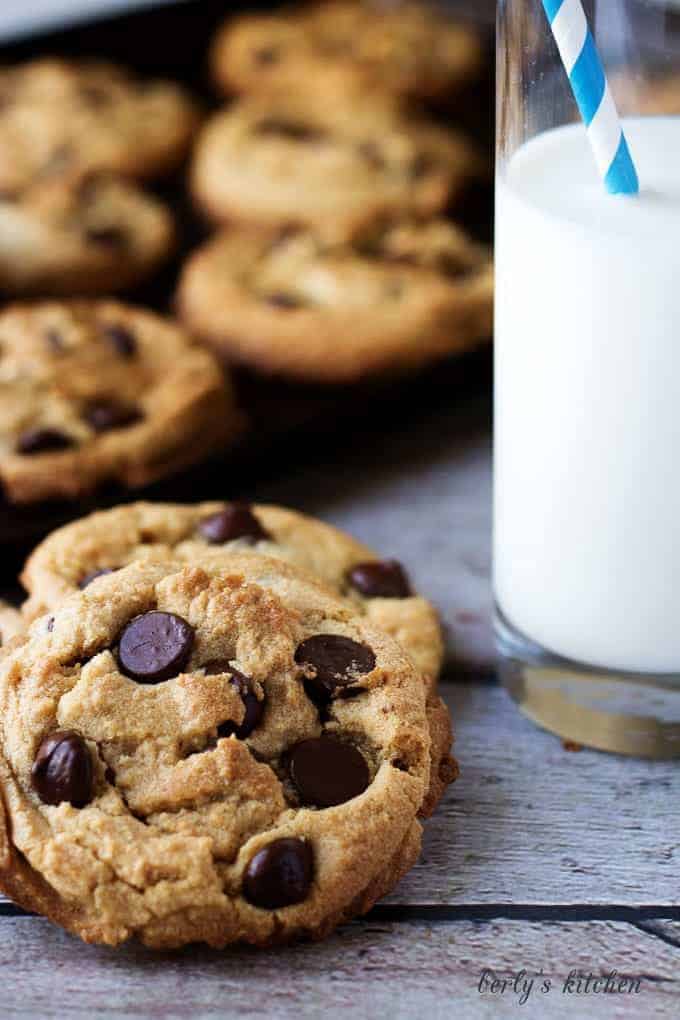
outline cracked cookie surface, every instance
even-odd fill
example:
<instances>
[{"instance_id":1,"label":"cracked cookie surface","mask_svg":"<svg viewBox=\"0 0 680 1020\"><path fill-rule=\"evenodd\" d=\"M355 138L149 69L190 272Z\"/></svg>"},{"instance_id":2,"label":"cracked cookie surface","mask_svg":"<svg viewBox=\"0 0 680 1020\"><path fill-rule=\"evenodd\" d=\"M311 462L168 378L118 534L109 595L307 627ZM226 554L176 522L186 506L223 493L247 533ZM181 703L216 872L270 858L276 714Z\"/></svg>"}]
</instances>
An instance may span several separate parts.
<instances>
[{"instance_id":1,"label":"cracked cookie surface","mask_svg":"<svg viewBox=\"0 0 680 1020\"><path fill-rule=\"evenodd\" d=\"M357 610L401 643L425 678L429 690L435 682L442 664L443 648L440 624L434 607L413 589L401 566L390 560L381 560L376 553L344 532L311 516L279 506L217 502L190 504L140 502L99 511L57 529L34 550L24 568L21 579L30 596L23 609L29 620L49 611L100 573L113 571L138 560L180 559L190 562L196 557L251 551L282 559L313 574L353 603Z\"/></svg>"},{"instance_id":2,"label":"cracked cookie surface","mask_svg":"<svg viewBox=\"0 0 680 1020\"><path fill-rule=\"evenodd\" d=\"M22 192L16 199L0 196L0 291L11 296L70 296L111 292L131 287L147 277L170 253L174 244L174 227L171 215L163 204L130 183L101 174L90 174L75 180L66 175L38 183Z\"/></svg>"},{"instance_id":3,"label":"cracked cookie surface","mask_svg":"<svg viewBox=\"0 0 680 1020\"><path fill-rule=\"evenodd\" d=\"M286 16L250 14L227 22L216 35L211 54L212 75L219 89L228 95L237 92L266 92L280 96L305 86L315 95L340 96L352 90L359 93L377 86L398 95L433 98L454 93L479 72L483 54L478 35L469 27L438 15L433 9L412 2L392 8L371 9L370 5L339 0Z\"/></svg>"},{"instance_id":4,"label":"cracked cookie surface","mask_svg":"<svg viewBox=\"0 0 680 1020\"><path fill-rule=\"evenodd\" d=\"M124 69L108 63L64 60L46 58L0 70L0 195L16 199L26 187L64 172L108 171L139 179L158 176L171 171L186 154L197 123L197 113L192 103L180 88L172 83L140 80Z\"/></svg>"},{"instance_id":5,"label":"cracked cookie surface","mask_svg":"<svg viewBox=\"0 0 680 1020\"><path fill-rule=\"evenodd\" d=\"M489 251L448 221L437 219L419 223L404 221L364 232L351 243L330 245L314 231L258 232L228 228L189 256L178 288L178 310L189 328L229 360L245 364L261 371L307 381L348 382L377 374L406 372L449 354L471 350L491 337L493 312L493 270Z\"/></svg>"},{"instance_id":6,"label":"cracked cookie surface","mask_svg":"<svg viewBox=\"0 0 680 1020\"><path fill-rule=\"evenodd\" d=\"M0 315L0 483L11 502L27 502L56 497L76 497L108 479L132 486L144 484L201 458L240 431L241 419L231 390L214 358L171 321L141 309L110 300L11 304Z\"/></svg>"},{"instance_id":7,"label":"cracked cookie surface","mask_svg":"<svg viewBox=\"0 0 680 1020\"><path fill-rule=\"evenodd\" d=\"M274 100L255 98L241 100L210 118L198 136L191 172L191 187L196 202L210 219L264 227L309 226L321 232L326 239L344 240L369 225L396 215L430 215L440 210L483 170L477 150L465 137L399 110L392 102L338 103L330 106L318 101L289 97Z\"/></svg>"},{"instance_id":8,"label":"cracked cookie surface","mask_svg":"<svg viewBox=\"0 0 680 1020\"><path fill-rule=\"evenodd\" d=\"M374 551L344 532L310 516L283 507L213 502L190 505L154 503L137 503L95 513L58 529L38 546L27 561L21 578L30 596L24 605L24 617L31 619L55 608L63 599L101 575L138 560L180 559L190 562L207 554L219 557L247 550L282 559L310 572L348 600L361 614L400 643L419 670L426 692L432 763L430 784L419 814L429 817L458 769L450 754L452 739L450 715L436 688L443 657L443 639L436 609L413 589L404 568L393 559L381 560Z\"/></svg>"},{"instance_id":9,"label":"cracked cookie surface","mask_svg":"<svg viewBox=\"0 0 680 1020\"><path fill-rule=\"evenodd\" d=\"M116 944L134 935L151 946L168 947L201 940L219 947L235 940L266 944L298 936L320 936L385 893L416 857L420 835L416 816L429 781L429 740L422 680L401 647L352 608L288 564L260 555L236 554L228 561L205 560L191 564L136 563L96 580L33 623L23 641L8 650L0 665L0 781L5 818L0 823L0 885L23 906L40 911L87 940Z\"/></svg>"}]
</instances>

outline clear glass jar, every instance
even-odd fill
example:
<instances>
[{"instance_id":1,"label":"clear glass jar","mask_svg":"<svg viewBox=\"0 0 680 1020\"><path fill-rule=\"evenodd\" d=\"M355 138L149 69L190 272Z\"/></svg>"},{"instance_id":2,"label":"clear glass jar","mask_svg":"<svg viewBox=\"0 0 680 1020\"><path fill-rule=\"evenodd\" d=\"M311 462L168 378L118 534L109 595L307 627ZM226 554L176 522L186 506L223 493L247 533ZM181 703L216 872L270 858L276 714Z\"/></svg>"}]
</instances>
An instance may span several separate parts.
<instances>
[{"instance_id":1,"label":"clear glass jar","mask_svg":"<svg viewBox=\"0 0 680 1020\"><path fill-rule=\"evenodd\" d=\"M501 671L512 693L535 719L566 737L617 752L656 755L680 754L680 477L676 477L680 429L680 103L680 23L677 3L647 0L591 0L583 5L616 98L641 184L640 196L611 196L604 188L542 3L500 0L498 9L494 578Z\"/></svg>"}]
</instances>

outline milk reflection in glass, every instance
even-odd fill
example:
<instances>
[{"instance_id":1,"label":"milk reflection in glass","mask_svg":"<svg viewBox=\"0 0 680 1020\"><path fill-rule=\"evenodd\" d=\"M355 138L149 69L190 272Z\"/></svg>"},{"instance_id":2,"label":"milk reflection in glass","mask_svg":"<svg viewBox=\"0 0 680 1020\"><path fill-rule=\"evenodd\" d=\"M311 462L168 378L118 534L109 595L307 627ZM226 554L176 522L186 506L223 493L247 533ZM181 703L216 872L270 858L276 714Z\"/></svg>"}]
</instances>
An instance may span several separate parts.
<instances>
[{"instance_id":1,"label":"milk reflection in glass","mask_svg":"<svg viewBox=\"0 0 680 1020\"><path fill-rule=\"evenodd\" d=\"M512 625L546 649L582 663L640 672L680 671L680 118L660 117L628 120L624 125L642 185L639 197L611 197L603 190L582 125L566 126L536 137L515 154L500 177L497 196L495 583L498 606Z\"/></svg>"}]
</instances>

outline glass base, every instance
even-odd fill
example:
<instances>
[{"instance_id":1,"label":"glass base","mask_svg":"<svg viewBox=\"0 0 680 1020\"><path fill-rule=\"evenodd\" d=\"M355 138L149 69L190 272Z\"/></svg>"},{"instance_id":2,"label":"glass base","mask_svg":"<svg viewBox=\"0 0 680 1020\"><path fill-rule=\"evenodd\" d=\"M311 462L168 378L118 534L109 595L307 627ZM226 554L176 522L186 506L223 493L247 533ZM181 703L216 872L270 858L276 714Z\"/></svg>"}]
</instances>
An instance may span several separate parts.
<instances>
[{"instance_id":1,"label":"glass base","mask_svg":"<svg viewBox=\"0 0 680 1020\"><path fill-rule=\"evenodd\" d=\"M537 724L567 740L607 752L658 759L680 757L680 675L635 674L601 669L569 661L544 650L514 628L497 607L495 619L495 629L501 681L524 713Z\"/></svg>"}]
</instances>

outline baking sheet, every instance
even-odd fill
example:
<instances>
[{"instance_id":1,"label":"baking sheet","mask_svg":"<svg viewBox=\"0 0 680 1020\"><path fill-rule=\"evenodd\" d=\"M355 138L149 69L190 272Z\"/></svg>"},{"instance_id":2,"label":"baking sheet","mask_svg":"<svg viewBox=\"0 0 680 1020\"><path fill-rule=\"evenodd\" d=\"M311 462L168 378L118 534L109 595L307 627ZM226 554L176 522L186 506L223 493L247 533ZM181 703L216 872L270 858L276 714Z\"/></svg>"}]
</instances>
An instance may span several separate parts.
<instances>
[{"instance_id":1,"label":"baking sheet","mask_svg":"<svg viewBox=\"0 0 680 1020\"><path fill-rule=\"evenodd\" d=\"M15 507L0 502L0 542L7 571L10 557L19 560L35 541L54 527L94 509L132 499L153 498L182 501L255 495L258 481L284 471L293 472L301 461L322 458L330 442L356 444L367 431L383 431L388 438L391 415L408 416L416 429L421 413L490 387L491 361L488 349L439 364L418 376L357 386L313 387L257 378L241 370L236 380L242 403L253 424L249 432L232 450L150 487L129 491L111 485L82 501ZM206 0L191 3L176 2L0 46L0 62L28 59L43 54L104 57L127 64L144 74L168 76L184 83L209 107L219 105L206 78L205 59L209 38L228 10L266 9L274 4L231 4ZM180 177L154 189L176 209L182 242L177 258L150 284L124 298L170 313L178 268L189 250L201 240L207 230L192 212ZM492 40L489 36L488 74L463 101L461 113L466 126L490 152L493 127ZM479 238L491 239L492 195L490 186L481 185L469 193L458 215Z\"/></svg>"}]
</instances>

